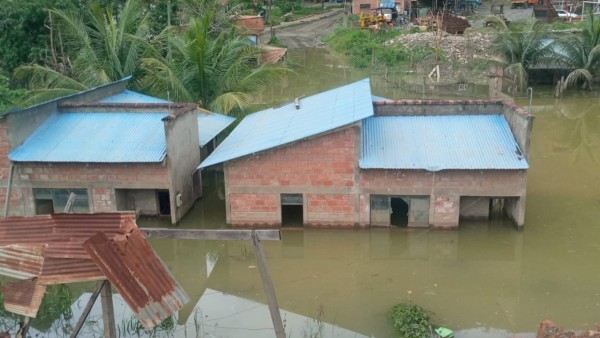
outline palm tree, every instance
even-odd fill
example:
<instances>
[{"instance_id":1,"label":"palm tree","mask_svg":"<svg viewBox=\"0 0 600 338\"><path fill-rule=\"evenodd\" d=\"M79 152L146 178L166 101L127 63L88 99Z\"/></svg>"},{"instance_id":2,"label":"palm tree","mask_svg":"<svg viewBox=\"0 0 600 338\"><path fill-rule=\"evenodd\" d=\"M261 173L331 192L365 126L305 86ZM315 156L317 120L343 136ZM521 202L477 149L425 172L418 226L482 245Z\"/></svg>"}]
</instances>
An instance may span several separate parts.
<instances>
[{"instance_id":1,"label":"palm tree","mask_svg":"<svg viewBox=\"0 0 600 338\"><path fill-rule=\"evenodd\" d=\"M565 80L565 89L583 81L583 89L592 90L592 84L594 77L600 69L600 22L591 12L587 19L587 23L585 29L575 38L571 35L564 37L558 41L560 47L564 52L561 58L567 68L572 70Z\"/></svg>"},{"instance_id":2,"label":"palm tree","mask_svg":"<svg viewBox=\"0 0 600 338\"><path fill-rule=\"evenodd\" d=\"M168 34L162 40L160 50L164 51L164 55L142 59L143 76L140 81L141 86L153 95L180 102L195 102L214 111L228 114L234 108L242 109L249 103L250 93L257 91L263 85L283 75L288 70L284 66L265 63L255 67L261 49L250 44L247 39L236 34L234 29L211 34L212 13L208 12L200 19L191 19L182 34Z\"/></svg>"},{"instance_id":3,"label":"palm tree","mask_svg":"<svg viewBox=\"0 0 600 338\"><path fill-rule=\"evenodd\" d=\"M31 104L75 93L121 79L137 72L141 56L152 48L147 41L148 33L148 16L145 12L143 0L128 0L117 14L110 7L104 8L92 3L87 11L82 14L57 10L50 10L52 61L46 66L36 64L20 66L15 72L15 78L26 81L31 92L25 103Z\"/></svg>"},{"instance_id":4,"label":"palm tree","mask_svg":"<svg viewBox=\"0 0 600 338\"><path fill-rule=\"evenodd\" d=\"M543 67L553 62L554 58L554 49L551 42L548 38L546 26L542 23L535 20L531 20L521 25L513 25L509 28L503 20L495 17L494 25L497 29L492 46L494 52L499 57L499 61L504 67L505 73L509 75L514 81L516 89L521 91L525 89L528 83L528 71L534 67L539 66Z\"/></svg>"}]
</instances>

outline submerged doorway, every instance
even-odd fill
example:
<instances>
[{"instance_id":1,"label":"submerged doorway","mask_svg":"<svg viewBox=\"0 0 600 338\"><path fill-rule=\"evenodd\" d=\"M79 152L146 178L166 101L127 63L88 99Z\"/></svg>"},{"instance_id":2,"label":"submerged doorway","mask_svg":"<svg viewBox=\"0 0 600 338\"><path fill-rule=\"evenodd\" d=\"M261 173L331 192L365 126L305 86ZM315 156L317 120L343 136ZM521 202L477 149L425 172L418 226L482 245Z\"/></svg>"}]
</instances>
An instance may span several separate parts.
<instances>
[{"instance_id":1,"label":"submerged doorway","mask_svg":"<svg viewBox=\"0 0 600 338\"><path fill-rule=\"evenodd\" d=\"M159 206L159 215L169 215L171 214L170 201L169 191L167 190L160 190L158 191L157 191Z\"/></svg>"},{"instance_id":2,"label":"submerged doorway","mask_svg":"<svg viewBox=\"0 0 600 338\"><path fill-rule=\"evenodd\" d=\"M291 227L300 227L304 225L303 218L303 198L302 194L281 194L281 225Z\"/></svg>"},{"instance_id":3,"label":"submerged doorway","mask_svg":"<svg viewBox=\"0 0 600 338\"><path fill-rule=\"evenodd\" d=\"M391 207L390 224L394 226L404 227L408 225L409 204L401 197L391 197L391 201L390 203Z\"/></svg>"},{"instance_id":4,"label":"submerged doorway","mask_svg":"<svg viewBox=\"0 0 600 338\"><path fill-rule=\"evenodd\" d=\"M407 226L412 227L420 227L429 225L429 211L430 201L428 196L399 196L377 195L370 195L371 205L370 216L371 226L396 226L403 227Z\"/></svg>"}]
</instances>

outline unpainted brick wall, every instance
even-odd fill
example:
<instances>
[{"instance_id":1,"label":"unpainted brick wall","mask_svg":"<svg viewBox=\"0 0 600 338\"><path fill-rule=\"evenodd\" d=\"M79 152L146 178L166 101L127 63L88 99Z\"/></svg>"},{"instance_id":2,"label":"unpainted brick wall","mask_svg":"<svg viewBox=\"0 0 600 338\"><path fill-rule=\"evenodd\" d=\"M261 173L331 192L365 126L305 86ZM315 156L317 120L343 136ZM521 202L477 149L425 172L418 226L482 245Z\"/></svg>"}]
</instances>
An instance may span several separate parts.
<instances>
[{"instance_id":1,"label":"unpainted brick wall","mask_svg":"<svg viewBox=\"0 0 600 338\"><path fill-rule=\"evenodd\" d=\"M307 195L307 216L304 222L311 224L327 225L332 223L333 216L327 216L324 211L315 206L311 207L311 202L318 200L316 196L322 194L327 198L332 198L331 205L326 206L328 211L344 223L352 224L356 222L353 197L345 196L338 200L334 195L344 196L351 192L355 184L354 179L357 168L355 157L355 127L349 127L345 129L298 142L262 153L226 163L225 180L229 194L230 224L254 224L273 225L281 222L279 194L284 193L302 193ZM267 198L268 207L251 201L253 197L257 199ZM244 194L244 202L240 203L240 192L250 192L258 194ZM336 190L340 194L332 194L332 190Z\"/></svg>"},{"instance_id":2,"label":"unpainted brick wall","mask_svg":"<svg viewBox=\"0 0 600 338\"><path fill-rule=\"evenodd\" d=\"M348 226L349 227L354 225L355 221L355 210L354 203L357 197L353 194L307 194L307 211L308 218L305 223L315 226L330 226L334 225L338 227Z\"/></svg>"}]
</instances>

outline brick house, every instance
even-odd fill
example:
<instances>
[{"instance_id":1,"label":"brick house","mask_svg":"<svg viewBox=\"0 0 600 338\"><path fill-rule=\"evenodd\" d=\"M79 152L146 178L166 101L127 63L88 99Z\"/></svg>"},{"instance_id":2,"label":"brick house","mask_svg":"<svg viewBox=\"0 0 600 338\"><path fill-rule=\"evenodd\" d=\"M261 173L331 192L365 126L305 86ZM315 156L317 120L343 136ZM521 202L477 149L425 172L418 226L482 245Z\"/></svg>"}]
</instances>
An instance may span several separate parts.
<instances>
[{"instance_id":1,"label":"brick house","mask_svg":"<svg viewBox=\"0 0 600 338\"><path fill-rule=\"evenodd\" d=\"M169 216L173 224L181 219L201 194L201 179L196 168L200 162L201 148L211 148L215 136L232 122L233 118L206 112L191 104L177 104L129 91L125 87L127 79L74 95L50 101L18 111L6 113L0 118L0 178L2 182L0 197L4 202L4 213L13 216L44 214L62 212L71 191L77 195L72 211L93 213L135 210L140 214Z\"/></svg>"},{"instance_id":2,"label":"brick house","mask_svg":"<svg viewBox=\"0 0 600 338\"><path fill-rule=\"evenodd\" d=\"M533 117L514 104L501 101L390 101L372 99L369 80L362 80L279 107L248 115L238 126L201 164L200 168L223 164L227 222L233 225L250 225L273 226L296 224L311 226L359 227L401 225L416 226L457 227L461 217L487 218L495 208L501 207L519 228L524 224L528 150Z\"/></svg>"}]
</instances>

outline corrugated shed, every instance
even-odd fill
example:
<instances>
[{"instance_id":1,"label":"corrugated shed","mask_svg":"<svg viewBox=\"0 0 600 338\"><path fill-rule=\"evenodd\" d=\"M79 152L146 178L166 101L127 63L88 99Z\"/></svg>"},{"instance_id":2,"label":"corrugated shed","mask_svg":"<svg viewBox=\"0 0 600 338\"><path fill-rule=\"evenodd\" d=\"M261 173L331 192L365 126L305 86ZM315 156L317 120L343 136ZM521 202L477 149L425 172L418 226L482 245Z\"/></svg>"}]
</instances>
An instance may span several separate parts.
<instances>
[{"instance_id":1,"label":"corrugated shed","mask_svg":"<svg viewBox=\"0 0 600 338\"><path fill-rule=\"evenodd\" d=\"M166 145L164 129L164 123L160 120L168 114L162 113L130 113L78 112L76 113L58 113L51 116L38 128L18 147L9 154L9 158L15 162L64 162L87 163L155 163L160 162L164 159L166 152Z\"/></svg>"},{"instance_id":2,"label":"corrugated shed","mask_svg":"<svg viewBox=\"0 0 600 338\"><path fill-rule=\"evenodd\" d=\"M219 146L201 163L200 168L206 167L277 147L323 133L356 122L373 115L373 108L369 80L365 79L360 81L311 96L299 100L299 109L292 103L276 108L264 110L247 116Z\"/></svg>"},{"instance_id":3,"label":"corrugated shed","mask_svg":"<svg viewBox=\"0 0 600 338\"><path fill-rule=\"evenodd\" d=\"M213 139L221 132L227 127L235 121L235 118L228 116L223 115L205 111L198 112L198 120L199 142L200 146L203 147Z\"/></svg>"},{"instance_id":4,"label":"corrugated shed","mask_svg":"<svg viewBox=\"0 0 600 338\"><path fill-rule=\"evenodd\" d=\"M83 244L86 250L115 287L123 297L138 319L147 330L151 329L163 319L168 317L180 309L189 301L189 297L173 277L167 268L147 242L138 228L134 227L129 232L125 228L122 235L116 235L111 239L103 233L98 233Z\"/></svg>"},{"instance_id":5,"label":"corrugated shed","mask_svg":"<svg viewBox=\"0 0 600 338\"><path fill-rule=\"evenodd\" d=\"M36 244L41 245L47 244L53 232L54 224L52 219L52 215L38 215L40 216L28 217L14 217L0 218L0 246L19 244L23 245L28 244L32 245Z\"/></svg>"},{"instance_id":6,"label":"corrugated shed","mask_svg":"<svg viewBox=\"0 0 600 338\"><path fill-rule=\"evenodd\" d=\"M442 116L376 116L365 119L362 126L362 151L359 167L365 169L424 169L430 171L436 171L448 169L528 169L528 163L522 154L505 118L501 115L446 115Z\"/></svg>"},{"instance_id":7,"label":"corrugated shed","mask_svg":"<svg viewBox=\"0 0 600 338\"><path fill-rule=\"evenodd\" d=\"M46 290L46 285L43 285L35 280L23 280L15 282L8 283L1 288L1 290L4 296L4 309L13 313L30 317L35 317L41 304L43 296Z\"/></svg>"},{"instance_id":8,"label":"corrugated shed","mask_svg":"<svg viewBox=\"0 0 600 338\"><path fill-rule=\"evenodd\" d=\"M106 279L105 275L95 263L89 257L85 259L46 258L45 260L40 277L39 278L41 283L46 285L57 284L62 284L80 282L94 281Z\"/></svg>"},{"instance_id":9,"label":"corrugated shed","mask_svg":"<svg viewBox=\"0 0 600 338\"><path fill-rule=\"evenodd\" d=\"M287 52L287 48L277 47L265 45L261 47L262 51L261 56L261 62L266 63L275 63L284 58Z\"/></svg>"},{"instance_id":10,"label":"corrugated shed","mask_svg":"<svg viewBox=\"0 0 600 338\"><path fill-rule=\"evenodd\" d=\"M128 90L124 90L124 91L114 95L105 98L97 102L104 103L168 103L169 101Z\"/></svg>"}]
</instances>

